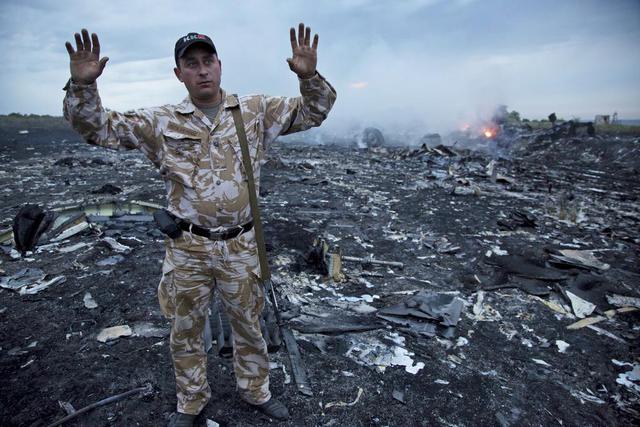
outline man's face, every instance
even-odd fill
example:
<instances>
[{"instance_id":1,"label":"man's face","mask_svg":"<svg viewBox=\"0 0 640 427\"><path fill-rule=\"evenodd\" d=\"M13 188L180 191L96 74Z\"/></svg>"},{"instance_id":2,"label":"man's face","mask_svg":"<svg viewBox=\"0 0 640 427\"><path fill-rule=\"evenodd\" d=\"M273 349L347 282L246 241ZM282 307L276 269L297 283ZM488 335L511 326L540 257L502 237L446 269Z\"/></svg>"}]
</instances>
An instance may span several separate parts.
<instances>
[{"instance_id":1,"label":"man's face","mask_svg":"<svg viewBox=\"0 0 640 427\"><path fill-rule=\"evenodd\" d=\"M173 69L177 78L184 83L193 101L197 103L206 104L216 103L220 92L221 74L221 63L216 54L211 52L207 47L196 44L187 49L183 56L179 58L179 67Z\"/></svg>"}]
</instances>

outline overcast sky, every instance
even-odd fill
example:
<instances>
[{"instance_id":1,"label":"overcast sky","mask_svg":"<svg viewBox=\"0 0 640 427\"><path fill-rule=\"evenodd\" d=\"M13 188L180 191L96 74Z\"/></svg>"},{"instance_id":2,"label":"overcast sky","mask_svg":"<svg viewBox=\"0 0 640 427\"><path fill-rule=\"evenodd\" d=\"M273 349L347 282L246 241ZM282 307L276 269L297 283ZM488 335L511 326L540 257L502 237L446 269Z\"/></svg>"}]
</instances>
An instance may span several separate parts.
<instances>
[{"instance_id":1,"label":"overcast sky","mask_svg":"<svg viewBox=\"0 0 640 427\"><path fill-rule=\"evenodd\" d=\"M378 1L370 0L310 1L300 0L186 1L98 1L0 0L0 50L6 57L0 64L0 115L13 112L61 115L62 88L68 77L68 57L63 42L73 40L73 33L84 27L99 35L103 54L111 58L98 83L104 106L118 110L180 102L187 93L173 73L173 46L178 37L192 31L209 34L215 42L223 64L222 85L229 92L296 96L297 80L284 61L290 54L288 29L302 20L320 35L318 69L335 86L339 97L326 125L330 129L358 126L374 126L399 129L410 127L442 132L488 112L497 104L505 104L529 118L543 118L554 110L560 117L590 119L597 113L619 113L620 118L640 118L640 0L550 0L528 1L504 0L414 0Z\"/></svg>"}]
</instances>

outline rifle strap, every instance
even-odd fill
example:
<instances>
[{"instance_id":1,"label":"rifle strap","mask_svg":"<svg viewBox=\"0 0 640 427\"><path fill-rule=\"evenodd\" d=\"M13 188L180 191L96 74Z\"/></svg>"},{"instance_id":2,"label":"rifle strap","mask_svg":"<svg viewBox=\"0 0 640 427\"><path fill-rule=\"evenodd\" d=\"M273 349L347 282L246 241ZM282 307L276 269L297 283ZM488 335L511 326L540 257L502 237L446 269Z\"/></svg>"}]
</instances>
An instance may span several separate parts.
<instances>
[{"instance_id":1,"label":"rifle strap","mask_svg":"<svg viewBox=\"0 0 640 427\"><path fill-rule=\"evenodd\" d=\"M267 259L265 242L257 197L256 187L253 172L253 168L250 155L248 142L240 108L240 104L237 95L234 94L235 101L235 105L231 107L234 122L241 149L244 169L246 175L249 193L249 197L255 232L261 273L261 280L267 282L270 278L270 271Z\"/></svg>"}]
</instances>

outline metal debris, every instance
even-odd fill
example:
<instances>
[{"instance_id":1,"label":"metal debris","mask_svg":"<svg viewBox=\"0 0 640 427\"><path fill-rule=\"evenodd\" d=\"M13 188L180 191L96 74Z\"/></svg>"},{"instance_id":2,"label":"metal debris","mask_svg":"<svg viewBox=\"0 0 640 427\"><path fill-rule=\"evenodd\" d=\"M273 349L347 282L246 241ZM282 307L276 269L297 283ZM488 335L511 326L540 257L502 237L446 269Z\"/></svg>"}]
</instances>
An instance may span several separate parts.
<instances>
[{"instance_id":1,"label":"metal debris","mask_svg":"<svg viewBox=\"0 0 640 427\"><path fill-rule=\"evenodd\" d=\"M48 280L42 279L32 284L21 287L18 291L20 295L32 295L37 293L53 285L64 283L66 281L66 277L62 275L61 276L57 276Z\"/></svg>"},{"instance_id":2,"label":"metal debris","mask_svg":"<svg viewBox=\"0 0 640 427\"><path fill-rule=\"evenodd\" d=\"M353 401L348 403L343 401L334 402L330 402L324 405L324 409L327 409L333 407L346 407L353 406L358 403L364 391L363 388L359 387L358 390L356 398Z\"/></svg>"},{"instance_id":3,"label":"metal debris","mask_svg":"<svg viewBox=\"0 0 640 427\"><path fill-rule=\"evenodd\" d=\"M410 357L415 355L404 347L405 339L396 333L391 333L385 337L393 344L385 343L374 337L361 337L356 340L351 340L351 346L345 355L362 365L370 366L380 372L384 372L387 367L392 366L404 366L406 371L410 373L415 374L426 365L422 362L416 362Z\"/></svg>"},{"instance_id":4,"label":"metal debris","mask_svg":"<svg viewBox=\"0 0 640 427\"><path fill-rule=\"evenodd\" d=\"M85 292L83 299L84 306L89 309L93 309L98 307L98 305L89 292Z\"/></svg>"},{"instance_id":5,"label":"metal debris","mask_svg":"<svg viewBox=\"0 0 640 427\"><path fill-rule=\"evenodd\" d=\"M127 337L133 335L133 331L129 325L119 325L117 326L109 327L101 330L96 339L100 342L105 343L117 339L121 337Z\"/></svg>"},{"instance_id":6,"label":"metal debris","mask_svg":"<svg viewBox=\"0 0 640 427\"><path fill-rule=\"evenodd\" d=\"M7 276L0 278L0 287L13 290L18 290L23 287L32 284L41 280L45 278L46 274L43 270L36 268L26 268L21 270L20 270L11 276Z\"/></svg>"}]
</instances>

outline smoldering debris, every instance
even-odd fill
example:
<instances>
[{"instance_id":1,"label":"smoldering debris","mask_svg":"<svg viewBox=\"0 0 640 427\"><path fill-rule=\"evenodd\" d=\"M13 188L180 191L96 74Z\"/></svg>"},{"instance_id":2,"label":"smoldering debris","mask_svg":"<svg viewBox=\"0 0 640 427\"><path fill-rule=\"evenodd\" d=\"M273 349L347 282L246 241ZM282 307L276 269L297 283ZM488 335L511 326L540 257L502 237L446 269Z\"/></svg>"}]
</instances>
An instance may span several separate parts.
<instances>
[{"instance_id":1,"label":"smoldering debris","mask_svg":"<svg viewBox=\"0 0 640 427\"><path fill-rule=\"evenodd\" d=\"M442 422L451 425L513 423L532 418L544 423L625 425L638 416L639 265L640 221L637 138L589 135L586 128L534 129L504 126L491 138L473 134L453 145L443 145L449 138L426 134L420 146L392 147L393 135L372 136L364 148L274 143L263 169L261 191L268 248L282 317L299 349L294 376L284 347L272 355L272 382L291 407L295 424L351 426L353 420L377 418L382 425L413 424L416 417L437 413ZM151 222L153 210L164 204L162 182L140 153L99 151L70 137L66 143L43 141L28 155L17 155L18 146L0 153L5 168L0 175L4 203L0 207L0 320L3 342L0 351L6 376L14 379L0 390L9 400L30 393L31 400L1 416L3 425L64 416L56 401L69 399L69 390L101 387L114 369L122 379L155 376L161 390L173 390L167 346L168 327L157 306L156 286L161 274L162 236ZM52 222L24 255L14 249L12 223L19 209L29 202L54 215ZM150 413L160 413L171 404L153 399L122 407L129 419L144 425ZM224 422L254 422L244 409L210 404L204 416ZM212 369L220 371L216 393L234 389L227 360L209 352ZM58 396L35 386L35 372L46 372L47 381L66 391ZM130 388L128 381L116 379L113 390ZM304 384L310 393L298 395L298 384ZM231 343L215 344L229 353ZM103 414L86 421L100 424ZM22 137L36 139L36 131Z\"/></svg>"}]
</instances>

